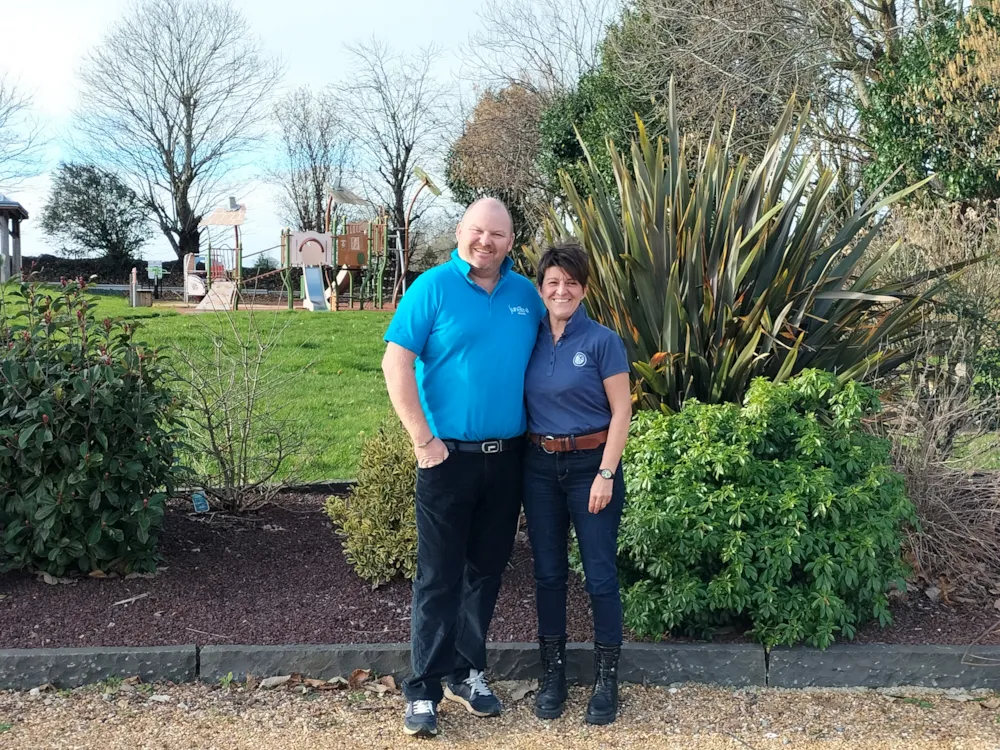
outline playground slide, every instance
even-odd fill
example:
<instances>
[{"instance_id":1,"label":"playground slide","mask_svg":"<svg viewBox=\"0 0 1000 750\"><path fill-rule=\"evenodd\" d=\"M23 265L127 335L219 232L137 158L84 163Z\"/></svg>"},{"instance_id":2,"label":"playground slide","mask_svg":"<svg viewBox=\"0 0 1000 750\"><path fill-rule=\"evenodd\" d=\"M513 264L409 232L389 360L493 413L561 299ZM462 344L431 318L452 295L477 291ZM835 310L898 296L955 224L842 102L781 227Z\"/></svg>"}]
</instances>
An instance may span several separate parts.
<instances>
[{"instance_id":1,"label":"playground slide","mask_svg":"<svg viewBox=\"0 0 1000 750\"><path fill-rule=\"evenodd\" d=\"M207 294L196 307L197 310L213 310L217 311L234 309L237 290L235 282L227 281L218 281L213 283Z\"/></svg>"},{"instance_id":2,"label":"playground slide","mask_svg":"<svg viewBox=\"0 0 1000 750\"><path fill-rule=\"evenodd\" d=\"M343 269L338 272L335 278L335 282L336 291L328 285L325 290L325 298L331 307L335 305L335 295L339 296L349 288L350 280L350 271Z\"/></svg>"},{"instance_id":3,"label":"playground slide","mask_svg":"<svg viewBox=\"0 0 1000 750\"><path fill-rule=\"evenodd\" d=\"M305 266L303 269L303 274L305 290L305 297L303 300L303 306L306 310L315 311L325 311L329 309L324 292L325 287L322 267L318 266Z\"/></svg>"},{"instance_id":4,"label":"playground slide","mask_svg":"<svg viewBox=\"0 0 1000 750\"><path fill-rule=\"evenodd\" d=\"M350 281L350 270L343 269L338 272L336 279L337 292L342 292L347 289Z\"/></svg>"}]
</instances>

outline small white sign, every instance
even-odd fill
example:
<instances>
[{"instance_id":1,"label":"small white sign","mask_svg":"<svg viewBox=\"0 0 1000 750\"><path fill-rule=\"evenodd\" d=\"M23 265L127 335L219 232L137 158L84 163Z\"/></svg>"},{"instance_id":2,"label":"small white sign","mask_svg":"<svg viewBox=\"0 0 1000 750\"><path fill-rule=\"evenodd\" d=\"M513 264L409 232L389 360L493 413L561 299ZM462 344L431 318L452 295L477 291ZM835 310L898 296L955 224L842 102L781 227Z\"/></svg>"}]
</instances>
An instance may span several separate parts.
<instances>
[{"instance_id":1,"label":"small white sign","mask_svg":"<svg viewBox=\"0 0 1000 750\"><path fill-rule=\"evenodd\" d=\"M147 267L147 274L149 279L154 280L158 280L163 278L163 272L162 261L149 261Z\"/></svg>"}]
</instances>

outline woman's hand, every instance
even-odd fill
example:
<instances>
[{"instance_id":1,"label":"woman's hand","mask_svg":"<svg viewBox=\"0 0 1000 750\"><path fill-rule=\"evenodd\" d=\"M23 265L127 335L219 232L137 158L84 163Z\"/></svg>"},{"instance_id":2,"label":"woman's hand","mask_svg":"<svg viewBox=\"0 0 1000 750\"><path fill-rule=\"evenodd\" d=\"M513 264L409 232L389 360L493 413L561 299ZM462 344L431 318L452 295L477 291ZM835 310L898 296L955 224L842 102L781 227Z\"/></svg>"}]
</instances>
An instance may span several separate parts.
<instances>
[{"instance_id":1,"label":"woman's hand","mask_svg":"<svg viewBox=\"0 0 1000 750\"><path fill-rule=\"evenodd\" d=\"M440 439L435 438L426 445L422 447L415 447L415 454L417 459L418 467L426 469L436 466L444 462L449 457L449 450Z\"/></svg>"},{"instance_id":2,"label":"woman's hand","mask_svg":"<svg viewBox=\"0 0 1000 750\"><path fill-rule=\"evenodd\" d=\"M589 512L593 514L597 514L607 506L611 500L613 489L614 479L605 479L598 474L595 478L591 488L589 504Z\"/></svg>"}]
</instances>

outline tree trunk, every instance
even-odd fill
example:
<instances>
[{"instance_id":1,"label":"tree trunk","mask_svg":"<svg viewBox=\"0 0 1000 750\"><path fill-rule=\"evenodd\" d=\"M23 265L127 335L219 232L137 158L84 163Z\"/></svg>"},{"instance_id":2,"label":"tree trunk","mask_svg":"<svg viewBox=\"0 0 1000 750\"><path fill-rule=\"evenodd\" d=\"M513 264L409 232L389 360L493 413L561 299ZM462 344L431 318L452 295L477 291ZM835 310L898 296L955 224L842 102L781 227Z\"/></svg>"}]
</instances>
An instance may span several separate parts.
<instances>
[{"instance_id":1,"label":"tree trunk","mask_svg":"<svg viewBox=\"0 0 1000 750\"><path fill-rule=\"evenodd\" d=\"M182 261L187 253L191 253L198 254L200 246L200 234L196 226L195 228L183 230L178 233L178 240L175 247L178 257Z\"/></svg>"}]
</instances>

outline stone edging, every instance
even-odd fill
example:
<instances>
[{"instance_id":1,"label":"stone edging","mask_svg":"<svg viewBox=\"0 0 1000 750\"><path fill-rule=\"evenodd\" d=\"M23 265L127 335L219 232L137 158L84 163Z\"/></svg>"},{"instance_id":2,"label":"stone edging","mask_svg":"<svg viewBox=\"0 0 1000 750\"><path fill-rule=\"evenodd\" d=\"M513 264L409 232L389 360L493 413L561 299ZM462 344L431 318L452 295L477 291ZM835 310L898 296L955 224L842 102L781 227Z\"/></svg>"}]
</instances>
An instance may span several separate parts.
<instances>
[{"instance_id":1,"label":"stone edging","mask_svg":"<svg viewBox=\"0 0 1000 750\"><path fill-rule=\"evenodd\" d=\"M823 651L805 648L776 648L768 654L757 644L629 644L624 645L619 673L623 681L655 685L694 682L740 687L765 686L788 688L817 687L858 687L879 688L901 686L1000 690L1000 646L967 646L842 644ZM261 677L298 673L320 679L349 675L356 668L369 668L378 673L404 677L409 667L409 644L337 645L229 646L187 646L129 648L0 649L0 689L25 690L48 683L60 688L70 688L114 677L140 676L144 681L215 682L231 673L234 680L243 681L248 673ZM536 644L494 643L489 645L491 678L501 680L523 680L538 677L539 667ZM568 679L585 684L592 679L592 650L590 644L570 644L567 650Z\"/></svg>"}]
</instances>

